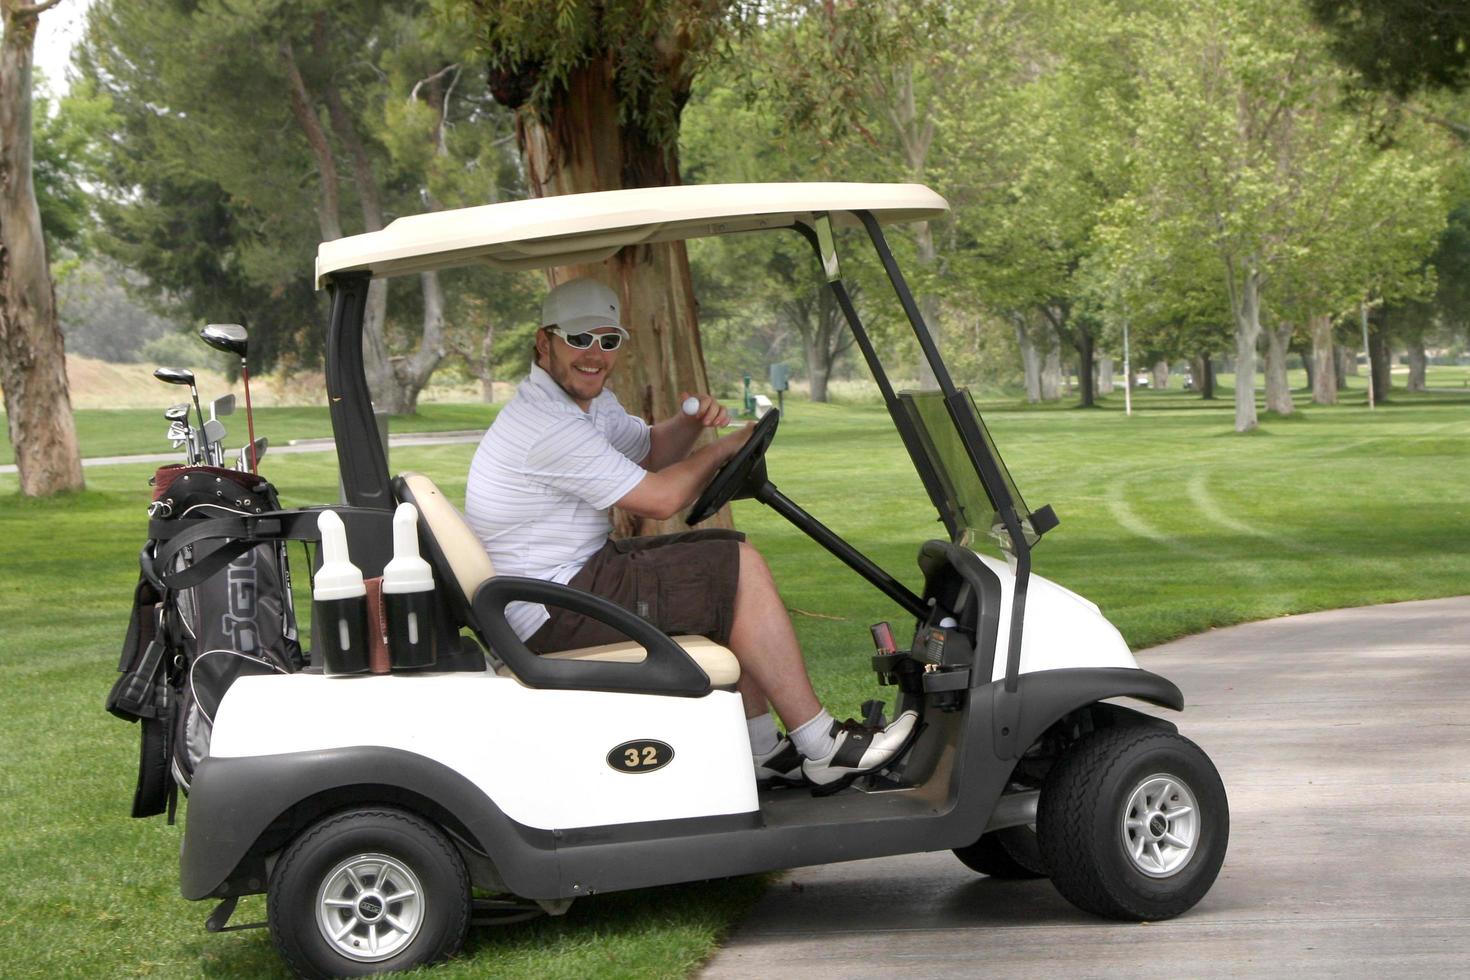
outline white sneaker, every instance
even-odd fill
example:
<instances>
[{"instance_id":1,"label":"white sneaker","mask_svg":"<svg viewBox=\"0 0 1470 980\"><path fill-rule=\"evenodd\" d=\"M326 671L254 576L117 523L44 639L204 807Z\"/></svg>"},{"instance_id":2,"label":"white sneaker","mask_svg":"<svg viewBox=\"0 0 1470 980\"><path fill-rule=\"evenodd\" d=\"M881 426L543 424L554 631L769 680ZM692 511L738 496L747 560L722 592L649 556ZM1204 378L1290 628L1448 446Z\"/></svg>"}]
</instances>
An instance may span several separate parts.
<instances>
[{"instance_id":1,"label":"white sneaker","mask_svg":"<svg viewBox=\"0 0 1470 980\"><path fill-rule=\"evenodd\" d=\"M758 789L776 786L796 786L804 783L801 766L802 758L789 738L783 735L770 752L752 756Z\"/></svg>"},{"instance_id":2,"label":"white sneaker","mask_svg":"<svg viewBox=\"0 0 1470 980\"><path fill-rule=\"evenodd\" d=\"M890 763L908 744L915 730L918 718L917 711L909 710L902 713L884 729L874 729L855 721L834 722L832 728L835 743L833 751L825 757L803 761L801 769L807 780L819 787L840 788L858 776L878 770Z\"/></svg>"}]
</instances>

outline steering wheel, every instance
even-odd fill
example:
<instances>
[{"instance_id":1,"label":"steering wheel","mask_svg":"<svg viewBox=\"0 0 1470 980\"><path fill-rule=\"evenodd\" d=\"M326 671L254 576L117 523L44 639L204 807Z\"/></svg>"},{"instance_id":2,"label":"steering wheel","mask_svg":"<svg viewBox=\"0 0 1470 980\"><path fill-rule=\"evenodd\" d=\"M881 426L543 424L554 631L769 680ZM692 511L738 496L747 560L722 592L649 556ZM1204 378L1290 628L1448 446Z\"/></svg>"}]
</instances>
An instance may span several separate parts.
<instances>
[{"instance_id":1,"label":"steering wheel","mask_svg":"<svg viewBox=\"0 0 1470 980\"><path fill-rule=\"evenodd\" d=\"M764 456L774 436L779 420L779 411L771 408L756 424L753 431L743 446L718 470L692 506L685 522L691 526L704 522L732 500L752 497L767 481Z\"/></svg>"}]
</instances>

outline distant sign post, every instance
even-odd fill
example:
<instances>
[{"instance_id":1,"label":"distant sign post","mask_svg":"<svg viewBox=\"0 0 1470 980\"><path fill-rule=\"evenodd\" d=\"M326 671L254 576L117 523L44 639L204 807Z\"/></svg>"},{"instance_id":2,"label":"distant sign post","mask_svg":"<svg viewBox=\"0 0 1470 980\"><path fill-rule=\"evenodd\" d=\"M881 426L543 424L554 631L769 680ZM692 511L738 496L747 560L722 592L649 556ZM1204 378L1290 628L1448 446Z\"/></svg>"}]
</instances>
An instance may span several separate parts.
<instances>
[{"instance_id":1,"label":"distant sign post","mask_svg":"<svg viewBox=\"0 0 1470 980\"><path fill-rule=\"evenodd\" d=\"M772 388L778 395L778 409L784 416L784 393L789 387L789 367L783 363L771 364L769 371L769 382Z\"/></svg>"}]
</instances>

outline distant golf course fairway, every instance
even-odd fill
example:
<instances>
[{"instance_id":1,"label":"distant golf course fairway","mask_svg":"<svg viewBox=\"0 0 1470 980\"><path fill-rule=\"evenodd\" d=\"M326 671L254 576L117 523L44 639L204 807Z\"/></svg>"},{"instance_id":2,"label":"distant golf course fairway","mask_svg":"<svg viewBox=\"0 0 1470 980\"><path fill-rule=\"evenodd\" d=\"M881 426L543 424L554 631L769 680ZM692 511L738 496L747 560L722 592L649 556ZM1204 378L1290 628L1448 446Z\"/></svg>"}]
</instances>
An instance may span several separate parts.
<instances>
[{"instance_id":1,"label":"distant golf course fairway","mask_svg":"<svg viewBox=\"0 0 1470 980\"><path fill-rule=\"evenodd\" d=\"M1139 392L1133 418L1124 418L1120 391L1095 410L982 404L992 433L1030 507L1051 503L1062 521L1035 552L1035 571L1096 601L1136 649L1220 625L1320 609L1470 592L1470 391L1447 390L1412 396L1396 390L1387 406L1302 407L1292 418L1263 417L1260 432L1238 436L1229 390L1210 404L1184 392ZM177 859L181 828L128 818L137 753L137 730L104 714L144 533L149 465L91 468L81 495L46 501L21 500L15 475L0 475L0 656L9 680L0 691L0 732L8 749L0 813L7 831L0 845L7 976L285 976L265 931L208 935L202 925L212 906L178 898ZM421 976L682 977L698 966L764 885L757 876L580 900L565 917L522 926L474 929L460 958ZM883 410L873 405L812 405L792 399L768 457L771 479L788 496L914 588L920 585L914 561L920 542L943 533ZM880 690L868 670L868 624L884 618L905 625L893 606L774 514L748 501L735 505L736 522L768 557L796 622L821 697L840 718ZM334 456L268 456L263 467L291 506L335 499ZM422 470L460 501L472 444L394 450L393 468ZM111 437L98 419L83 421L84 443L117 451L161 452L163 423L154 412L151 442ZM497 733L486 718L486 751L534 742L534 732ZM258 897L242 900L235 923L262 921L265 903ZM463 405L444 428L466 428L484 408ZM322 408L289 424L319 435L326 416ZM276 421L262 413L256 431L277 441ZM243 417L234 418L231 447L243 442Z\"/></svg>"}]
</instances>

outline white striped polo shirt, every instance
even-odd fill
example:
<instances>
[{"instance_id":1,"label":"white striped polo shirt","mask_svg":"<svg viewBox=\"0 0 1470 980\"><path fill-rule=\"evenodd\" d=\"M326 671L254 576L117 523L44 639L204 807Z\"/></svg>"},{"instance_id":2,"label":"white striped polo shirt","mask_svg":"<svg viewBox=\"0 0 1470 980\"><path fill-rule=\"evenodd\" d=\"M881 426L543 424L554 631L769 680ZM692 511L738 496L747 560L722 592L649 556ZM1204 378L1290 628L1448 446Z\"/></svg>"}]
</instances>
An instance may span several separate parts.
<instances>
[{"instance_id":1,"label":"white striped polo shirt","mask_svg":"<svg viewBox=\"0 0 1470 980\"><path fill-rule=\"evenodd\" d=\"M609 509L648 474L639 464L647 457L651 444L648 424L624 410L609 387L584 412L542 368L535 366L488 429L475 454L468 475L465 516L485 546L497 573L533 577L566 584L607 540L612 528ZM544 605L521 602L507 606L507 621L522 639L529 637L550 618Z\"/></svg>"}]
</instances>

